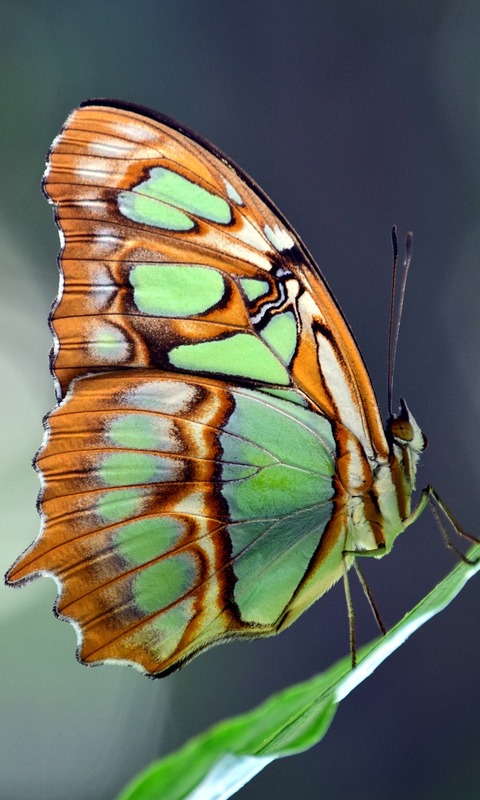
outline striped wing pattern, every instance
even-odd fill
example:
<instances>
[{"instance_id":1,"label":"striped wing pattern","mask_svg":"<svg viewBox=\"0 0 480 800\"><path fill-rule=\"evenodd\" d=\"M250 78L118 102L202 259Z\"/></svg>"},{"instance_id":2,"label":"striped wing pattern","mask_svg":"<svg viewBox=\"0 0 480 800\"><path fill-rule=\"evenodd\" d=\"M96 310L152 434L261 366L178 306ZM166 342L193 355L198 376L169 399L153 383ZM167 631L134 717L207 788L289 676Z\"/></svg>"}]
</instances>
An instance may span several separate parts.
<instances>
[{"instance_id":1,"label":"striped wing pattern","mask_svg":"<svg viewBox=\"0 0 480 800\"><path fill-rule=\"evenodd\" d=\"M59 404L46 421L45 441L35 460L41 479L42 534L13 567L6 579L12 584L43 573L53 575L59 586L58 615L75 623L79 636L79 658L86 663L115 659L132 663L150 674L165 674L211 644L233 637L271 635L289 624L341 576L344 549L372 549L385 542L385 496L393 509L388 523L395 536L409 508L409 490L397 501L389 451L369 377L349 329L311 256L291 227L253 181L216 149L173 121L131 106L91 102L73 112L51 148L43 188L53 206L63 245L59 259L62 285L50 319L54 337L52 364ZM382 494L377 498L372 467Z\"/></svg>"}]
</instances>

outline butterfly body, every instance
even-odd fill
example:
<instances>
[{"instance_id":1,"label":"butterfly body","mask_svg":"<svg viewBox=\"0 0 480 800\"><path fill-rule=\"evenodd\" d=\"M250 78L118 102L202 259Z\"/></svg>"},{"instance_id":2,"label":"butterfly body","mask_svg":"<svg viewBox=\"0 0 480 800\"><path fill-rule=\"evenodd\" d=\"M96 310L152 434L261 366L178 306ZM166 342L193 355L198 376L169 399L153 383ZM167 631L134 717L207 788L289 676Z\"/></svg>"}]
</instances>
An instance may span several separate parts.
<instances>
[{"instance_id":1,"label":"butterfly body","mask_svg":"<svg viewBox=\"0 0 480 800\"><path fill-rule=\"evenodd\" d=\"M92 101L73 112L51 150L44 185L63 237L60 292L50 318L55 340L52 361L59 403L47 420L45 442L36 459L43 485L40 501L43 524L41 536L13 567L7 579L13 583L39 573L53 574L59 586L58 614L74 622L79 635L79 657L86 662L124 660L151 674L166 673L211 644L236 636L267 636L287 626L340 578L356 553L385 554L410 521L417 460L426 443L406 405L384 430L370 380L347 323L305 246L271 202L245 174L217 150L172 121L126 106Z\"/></svg>"}]
</instances>

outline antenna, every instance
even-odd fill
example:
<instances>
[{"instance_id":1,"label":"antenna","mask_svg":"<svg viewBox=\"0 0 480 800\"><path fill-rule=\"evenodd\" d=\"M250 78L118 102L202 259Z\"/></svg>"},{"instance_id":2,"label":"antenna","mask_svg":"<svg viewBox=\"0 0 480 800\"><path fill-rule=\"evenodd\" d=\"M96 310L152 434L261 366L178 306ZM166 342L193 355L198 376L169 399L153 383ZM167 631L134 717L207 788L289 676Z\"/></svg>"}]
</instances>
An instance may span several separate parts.
<instances>
[{"instance_id":1,"label":"antenna","mask_svg":"<svg viewBox=\"0 0 480 800\"><path fill-rule=\"evenodd\" d=\"M413 233L409 231L406 236L405 247L405 256L400 285L397 293L398 249L397 227L393 225L392 232L392 242L393 256L392 279L390 313L388 346L387 369L387 386L388 412L390 419L393 415L392 408L393 387L396 357L400 327L403 310L407 279L412 257Z\"/></svg>"}]
</instances>

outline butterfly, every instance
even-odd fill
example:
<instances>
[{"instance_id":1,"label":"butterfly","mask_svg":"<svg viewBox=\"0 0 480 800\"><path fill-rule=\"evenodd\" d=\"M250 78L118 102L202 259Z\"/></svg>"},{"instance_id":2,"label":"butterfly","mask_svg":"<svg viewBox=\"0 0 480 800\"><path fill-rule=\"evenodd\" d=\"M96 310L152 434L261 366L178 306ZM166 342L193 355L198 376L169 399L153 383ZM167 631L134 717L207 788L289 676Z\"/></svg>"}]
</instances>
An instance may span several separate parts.
<instances>
[{"instance_id":1,"label":"butterfly","mask_svg":"<svg viewBox=\"0 0 480 800\"><path fill-rule=\"evenodd\" d=\"M49 318L55 342L50 359L59 403L45 420L45 440L35 460L42 485L39 501L42 523L40 536L7 573L9 585L40 575L52 575L58 585L57 615L73 623L78 635L78 658L84 663L124 661L151 675L167 674L209 646L232 638L269 636L284 629L343 576L358 555L383 556L436 494L429 486L412 511L417 464L427 441L405 403L384 428L368 373L348 325L313 258L291 226L250 177L212 145L173 120L137 106L102 100L85 102L70 115L50 151L42 188L54 209L61 240L59 293Z\"/></svg>"}]
</instances>

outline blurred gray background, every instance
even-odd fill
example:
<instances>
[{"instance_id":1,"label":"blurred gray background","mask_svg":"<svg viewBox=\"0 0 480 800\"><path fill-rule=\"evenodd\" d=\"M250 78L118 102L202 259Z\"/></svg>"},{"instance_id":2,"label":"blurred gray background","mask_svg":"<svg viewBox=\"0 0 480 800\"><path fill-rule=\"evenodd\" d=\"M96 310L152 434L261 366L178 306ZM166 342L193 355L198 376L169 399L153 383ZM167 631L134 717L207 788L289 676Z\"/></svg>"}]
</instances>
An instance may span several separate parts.
<instances>
[{"instance_id":1,"label":"blurred gray background","mask_svg":"<svg viewBox=\"0 0 480 800\"><path fill-rule=\"evenodd\" d=\"M57 288L57 237L50 210L39 189L45 154L69 111L85 98L107 96L144 104L173 116L216 143L254 177L290 219L318 261L354 329L385 413L387 328L390 281L390 225L415 231L414 257L399 348L395 396L404 395L431 442L420 467L419 486L432 482L467 530L480 534L478 509L480 480L479 247L480 3L445 0L386 2L345 0L255 1L190 0L80 2L5 0L0 6L0 190L1 462L1 571L38 533L35 499L39 485L29 463L42 438L42 415L53 406L53 385L48 370L49 333L46 318ZM40 580L19 591L2 588L0 602L0 800L109 800L143 766L219 719L250 708L271 693L319 672L348 651L347 619L341 586L336 588L279 638L215 648L164 681L149 681L128 667L84 668L74 661L75 632L50 614L56 590L51 580ZM343 703L324 743L309 752L271 766L238 794L244 800L307 798L388 800L478 799L480 611L478 581L473 581L451 607L422 630ZM452 562L428 513L396 543L392 556L363 566L386 622L391 625L450 569ZM364 599L355 591L360 640L366 642L376 633Z\"/></svg>"}]
</instances>

